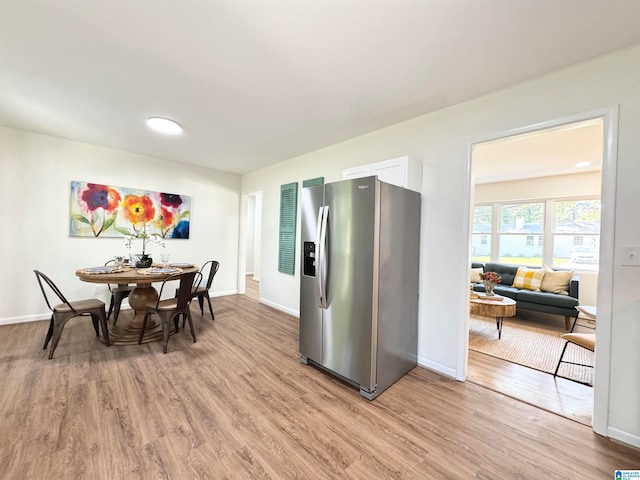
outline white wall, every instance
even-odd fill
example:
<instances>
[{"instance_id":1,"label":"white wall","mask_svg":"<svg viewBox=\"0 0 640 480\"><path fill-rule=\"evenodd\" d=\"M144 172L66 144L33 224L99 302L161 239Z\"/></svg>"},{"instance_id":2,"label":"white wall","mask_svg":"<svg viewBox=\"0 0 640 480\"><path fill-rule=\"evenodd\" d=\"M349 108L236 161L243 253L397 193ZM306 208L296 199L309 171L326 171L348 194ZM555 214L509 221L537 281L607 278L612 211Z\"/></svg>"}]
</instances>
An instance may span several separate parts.
<instances>
[{"instance_id":1,"label":"white wall","mask_svg":"<svg viewBox=\"0 0 640 480\"><path fill-rule=\"evenodd\" d=\"M640 119L640 46L468 102L319 150L243 176L242 191L260 188L263 192L263 247L261 277L261 293L264 301L294 314L299 311L299 267L294 277L277 272L278 204L279 188L281 184L322 176L328 181L339 180L343 168L409 155L423 162L423 178L419 334L419 363L459 379L465 368L463 359L466 348L467 287L469 222L469 140L620 104L617 159L617 187L615 195L615 261L621 244L640 244L640 224L637 211L637 184L640 177L640 137L638 130ZM595 385L610 394L602 404L602 395L598 396L596 414L605 419L607 434L640 446L640 381L640 350L637 345L640 334L640 268L620 266L618 262L613 267L613 285L600 285L601 290L614 288L612 309L601 313L606 317L611 316L610 385Z\"/></svg>"},{"instance_id":2,"label":"white wall","mask_svg":"<svg viewBox=\"0 0 640 480\"><path fill-rule=\"evenodd\" d=\"M532 179L480 184L474 186L474 199L475 203L546 199L557 199L587 196L601 196L601 172L585 172L576 174L542 177Z\"/></svg>"},{"instance_id":3,"label":"white wall","mask_svg":"<svg viewBox=\"0 0 640 480\"><path fill-rule=\"evenodd\" d=\"M165 250L169 252L173 261L189 261L200 266L206 261L214 258L222 263L213 285L217 294L237 292L237 268L240 176L187 166L157 159L8 128L0 126L0 200L3 206L3 225L0 229L0 257L4 270L12 273L0 277L0 324L42 318L48 312L32 270L38 269L49 275L69 299L89 298L94 296L94 285L81 282L73 273L80 267L100 265L117 253L126 252L122 239L69 237L70 181L75 180L191 195L191 215L190 238L186 240L167 240ZM108 300L108 292L103 285L102 300ZM150 254L159 253L159 247L150 247Z\"/></svg>"}]
</instances>

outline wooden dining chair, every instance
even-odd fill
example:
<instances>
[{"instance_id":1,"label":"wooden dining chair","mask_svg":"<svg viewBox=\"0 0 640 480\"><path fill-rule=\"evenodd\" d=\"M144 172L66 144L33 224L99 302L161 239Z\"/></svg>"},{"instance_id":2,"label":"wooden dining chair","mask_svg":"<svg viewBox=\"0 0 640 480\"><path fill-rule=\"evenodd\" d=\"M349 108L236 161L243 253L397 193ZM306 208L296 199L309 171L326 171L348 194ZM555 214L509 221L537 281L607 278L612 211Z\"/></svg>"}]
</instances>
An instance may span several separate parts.
<instances>
[{"instance_id":1,"label":"wooden dining chair","mask_svg":"<svg viewBox=\"0 0 640 480\"><path fill-rule=\"evenodd\" d=\"M194 283L197 286L202 276L201 272L177 273L168 277L163 281L156 304L146 308L142 326L139 336L138 344L142 343L148 318L154 314L158 316L161 323L163 335L163 353L167 354L168 343L170 331L170 322L173 320L175 331L179 331L179 318L181 314L189 323L192 337L195 344L196 338L190 311L190 306L191 300L195 297L191 294ZM167 284L176 280L180 280L177 297L161 300L163 291Z\"/></svg>"},{"instance_id":2,"label":"wooden dining chair","mask_svg":"<svg viewBox=\"0 0 640 480\"><path fill-rule=\"evenodd\" d=\"M92 320L97 337L99 337L99 324L101 325L105 344L110 346L105 305L102 301L95 299L82 300L71 302L67 300L59 289L50 278L38 270L34 270L39 285L47 305L52 312L49 327L42 350L46 349L51 340L51 346L49 352L48 358L52 359L55 350L62 334L65 324L73 318L80 316L90 316ZM43 282L49 287L62 302L62 303L52 307L45 288Z\"/></svg>"},{"instance_id":3,"label":"wooden dining chair","mask_svg":"<svg viewBox=\"0 0 640 480\"><path fill-rule=\"evenodd\" d=\"M113 310L114 318L113 324L116 325L120 311L122 301L129 296L130 293L135 289L136 285L124 284L119 284L115 285L107 284L111 297L110 303L107 315L107 321L110 317ZM115 260L110 260L105 263L105 265L116 264Z\"/></svg>"},{"instance_id":4,"label":"wooden dining chair","mask_svg":"<svg viewBox=\"0 0 640 480\"><path fill-rule=\"evenodd\" d=\"M215 320L210 298L210 291L213 280L220 266L219 262L213 260L205 263L200 270L203 277L207 277L206 285L194 287L192 291L192 296L198 298L198 302L201 310L201 314L204 314L204 299L206 298L211 316L212 316L212 320Z\"/></svg>"}]
</instances>

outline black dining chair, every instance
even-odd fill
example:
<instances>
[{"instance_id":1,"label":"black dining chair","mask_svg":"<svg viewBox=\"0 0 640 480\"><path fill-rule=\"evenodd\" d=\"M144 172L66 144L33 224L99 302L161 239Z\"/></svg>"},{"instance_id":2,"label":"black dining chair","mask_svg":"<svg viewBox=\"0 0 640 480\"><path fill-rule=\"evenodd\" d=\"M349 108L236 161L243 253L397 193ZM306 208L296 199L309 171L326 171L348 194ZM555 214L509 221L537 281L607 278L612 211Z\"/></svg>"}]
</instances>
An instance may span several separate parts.
<instances>
[{"instance_id":1,"label":"black dining chair","mask_svg":"<svg viewBox=\"0 0 640 480\"><path fill-rule=\"evenodd\" d=\"M141 344L149 316L155 314L160 318L163 334L163 353L167 353L168 342L170 331L170 321L173 320L175 331L179 331L179 318L181 314L189 323L192 337L195 344L196 338L190 311L190 303L194 297L190 294L194 285L199 285L202 275L200 272L188 272L175 274L168 277L163 281L156 304L152 306L147 306L144 317L142 326L139 337L138 344ZM167 284L176 280L180 280L177 297L161 300L163 291Z\"/></svg>"},{"instance_id":2,"label":"black dining chair","mask_svg":"<svg viewBox=\"0 0 640 480\"><path fill-rule=\"evenodd\" d=\"M130 293L135 289L136 285L124 284L119 284L115 285L107 284L111 297L110 303L107 315L107 320L109 320L113 310L114 318L113 324L115 325L118 319L122 301L129 296ZM115 260L110 260L105 263L105 265L116 264Z\"/></svg>"},{"instance_id":3,"label":"black dining chair","mask_svg":"<svg viewBox=\"0 0 640 480\"><path fill-rule=\"evenodd\" d=\"M209 310L214 321L215 319L210 298L210 291L213 280L219 268L219 262L211 260L205 263L200 270L202 275L208 279L205 285L194 287L192 291L192 296L198 298L198 300L202 316L204 313L204 299L207 299Z\"/></svg>"},{"instance_id":4,"label":"black dining chair","mask_svg":"<svg viewBox=\"0 0 640 480\"><path fill-rule=\"evenodd\" d=\"M110 346L105 305L102 301L95 299L82 300L71 302L67 300L59 289L50 278L38 270L34 270L39 285L47 305L52 312L49 327L42 350L45 350L51 340L51 346L49 352L48 358L52 359L55 350L62 334L65 324L73 318L80 316L90 316L92 320L97 337L99 337L99 322L102 328L105 345ZM63 303L56 305L52 307L43 284L43 282L48 286Z\"/></svg>"}]
</instances>

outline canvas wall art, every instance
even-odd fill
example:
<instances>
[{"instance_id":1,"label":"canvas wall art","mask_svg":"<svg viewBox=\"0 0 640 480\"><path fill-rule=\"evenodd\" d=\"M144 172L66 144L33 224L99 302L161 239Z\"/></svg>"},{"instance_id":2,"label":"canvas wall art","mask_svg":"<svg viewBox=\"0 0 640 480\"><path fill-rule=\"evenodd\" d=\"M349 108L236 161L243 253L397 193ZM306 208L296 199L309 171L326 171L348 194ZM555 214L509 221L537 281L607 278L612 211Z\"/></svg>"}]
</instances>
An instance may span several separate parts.
<instances>
[{"instance_id":1,"label":"canvas wall art","mask_svg":"<svg viewBox=\"0 0 640 480\"><path fill-rule=\"evenodd\" d=\"M174 238L185 239L189 238L190 218L190 197L186 195L138 190L136 189L76 181L71 181L70 235L76 237L131 237L142 238L155 236L164 239Z\"/></svg>"}]
</instances>

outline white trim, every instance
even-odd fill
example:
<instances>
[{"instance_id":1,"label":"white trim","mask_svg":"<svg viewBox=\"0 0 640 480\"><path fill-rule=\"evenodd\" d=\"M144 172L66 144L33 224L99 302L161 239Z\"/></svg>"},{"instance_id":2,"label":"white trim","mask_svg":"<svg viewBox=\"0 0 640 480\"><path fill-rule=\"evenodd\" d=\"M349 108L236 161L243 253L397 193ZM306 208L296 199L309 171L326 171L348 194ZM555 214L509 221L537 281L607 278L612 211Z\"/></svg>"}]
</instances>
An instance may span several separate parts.
<instances>
[{"instance_id":1,"label":"white trim","mask_svg":"<svg viewBox=\"0 0 640 480\"><path fill-rule=\"evenodd\" d=\"M619 105L614 105L603 111L603 124L604 146L602 169L600 256L597 296L597 312L598 320L596 330L598 338L598 354L596 358L594 377L594 406L592 426L595 432L604 435L608 430L610 397L612 316L614 283L614 262L617 168L618 121L619 111Z\"/></svg>"},{"instance_id":2,"label":"white trim","mask_svg":"<svg viewBox=\"0 0 640 480\"><path fill-rule=\"evenodd\" d=\"M457 374L456 369L451 368L432 361L424 357L419 356L417 362L418 366L427 369L454 379L459 380L456 375Z\"/></svg>"},{"instance_id":3,"label":"white trim","mask_svg":"<svg viewBox=\"0 0 640 480\"><path fill-rule=\"evenodd\" d=\"M46 320L49 320L51 317L51 313L45 313L43 314L27 315L25 316L0 318L0 325L6 325L24 323Z\"/></svg>"},{"instance_id":4,"label":"white trim","mask_svg":"<svg viewBox=\"0 0 640 480\"><path fill-rule=\"evenodd\" d=\"M47 320L50 320L52 314L48 313L41 313L43 314L38 314L15 317L10 317L0 318L0 325L7 325L25 323ZM227 290L229 291L215 292L211 292L211 297L218 297L238 294L237 290ZM131 307L125 302L121 308L121 311L131 310Z\"/></svg>"},{"instance_id":5,"label":"white trim","mask_svg":"<svg viewBox=\"0 0 640 480\"><path fill-rule=\"evenodd\" d=\"M467 138L468 161L467 170L468 194L466 195L464 213L467 219L465 227L469 241L465 271L471 263L471 231L470 233L473 183L472 179L473 169L472 161L474 144L476 144L597 118L603 118L604 146L602 168L600 256L598 287L598 323L597 327L598 343L598 354L595 367L594 384L593 430L602 435L606 435L613 430L608 428L609 416L611 349L612 299L613 291L613 260L615 240L615 210L617 158L618 122L619 106L615 105L501 132ZM465 343L468 336L468 316L465 309L464 315L460 314L458 336L465 338L459 344ZM459 370L457 377L466 378L468 349L458 355ZM463 355L467 358L462 360Z\"/></svg>"},{"instance_id":6,"label":"white trim","mask_svg":"<svg viewBox=\"0 0 640 480\"><path fill-rule=\"evenodd\" d=\"M210 292L210 296L211 298L218 297L233 295L235 295L239 294L237 290L229 290L225 291L222 291Z\"/></svg>"},{"instance_id":7,"label":"white trim","mask_svg":"<svg viewBox=\"0 0 640 480\"><path fill-rule=\"evenodd\" d=\"M259 303L266 305L275 309L281 311L297 318L301 317L298 310L294 310L279 304L267 300L263 298L259 298Z\"/></svg>"},{"instance_id":8,"label":"white trim","mask_svg":"<svg viewBox=\"0 0 640 480\"><path fill-rule=\"evenodd\" d=\"M640 436L621 430L611 427L607 428L607 436L618 441L631 445L635 447L640 448Z\"/></svg>"},{"instance_id":9,"label":"white trim","mask_svg":"<svg viewBox=\"0 0 640 480\"><path fill-rule=\"evenodd\" d=\"M460 290L460 298L468 299L469 293L470 271L471 259L472 237L472 216L474 184L472 158L473 152L473 144L467 141L467 159L465 181L466 182L462 200L462 218L467 220L462 226L462 234L467 236L468 242L467 256L464 265L464 281L458 278L458 283ZM465 381L468 367L469 317L469 307L466 301L458 305L458 316L461 320L457 337L458 339L456 365L456 369L450 369L441 365L436 370L443 371L440 369L452 370L452 377L460 381ZM433 368L437 368L434 364Z\"/></svg>"}]
</instances>

